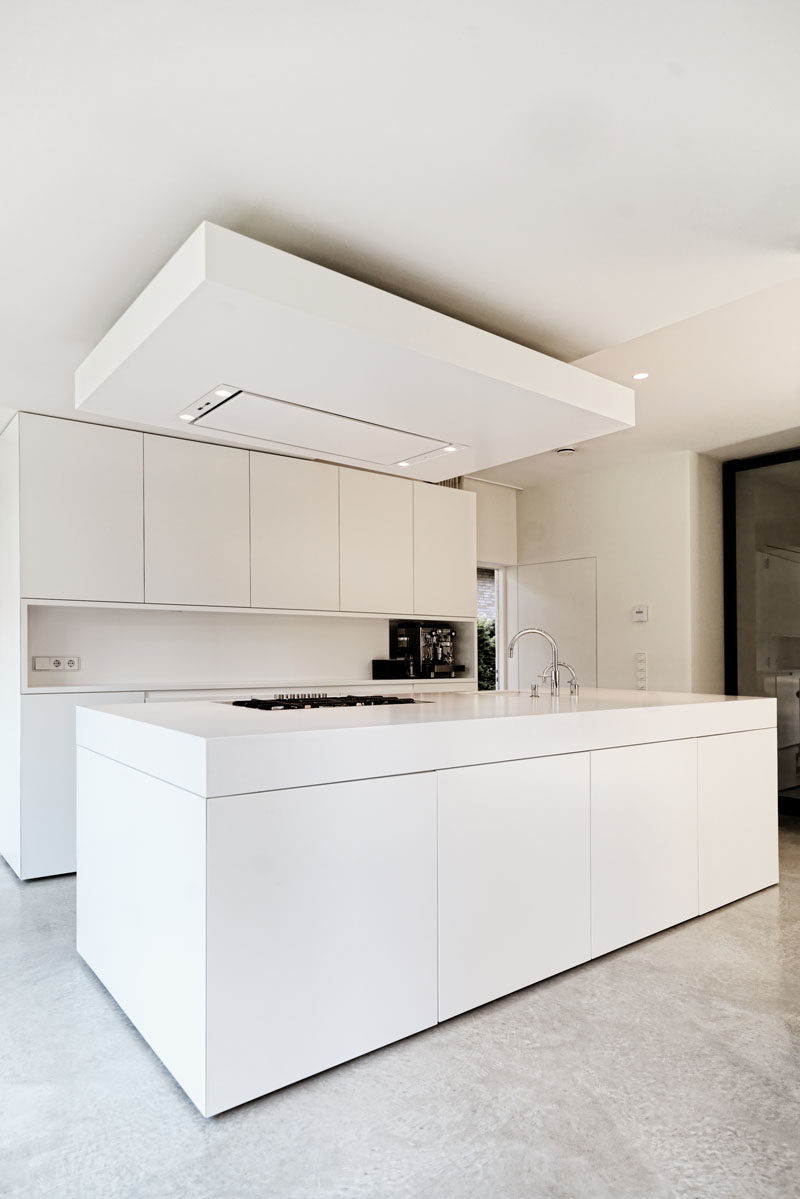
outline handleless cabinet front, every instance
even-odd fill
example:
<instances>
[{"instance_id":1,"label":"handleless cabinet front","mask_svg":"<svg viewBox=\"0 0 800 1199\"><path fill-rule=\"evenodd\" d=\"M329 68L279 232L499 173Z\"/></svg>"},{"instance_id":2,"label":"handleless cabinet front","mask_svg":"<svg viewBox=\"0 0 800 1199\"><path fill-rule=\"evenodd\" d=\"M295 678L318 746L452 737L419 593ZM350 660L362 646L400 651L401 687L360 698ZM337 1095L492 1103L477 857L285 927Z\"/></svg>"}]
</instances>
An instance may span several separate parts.
<instances>
[{"instance_id":1,"label":"handleless cabinet front","mask_svg":"<svg viewBox=\"0 0 800 1199\"><path fill-rule=\"evenodd\" d=\"M699 738L698 748L699 910L704 913L778 882L778 859L777 758L775 729L770 728Z\"/></svg>"},{"instance_id":2,"label":"handleless cabinet front","mask_svg":"<svg viewBox=\"0 0 800 1199\"><path fill-rule=\"evenodd\" d=\"M432 615L476 617L477 600L476 495L472 492L414 481L414 612L421 615Z\"/></svg>"},{"instance_id":3,"label":"handleless cabinet front","mask_svg":"<svg viewBox=\"0 0 800 1199\"><path fill-rule=\"evenodd\" d=\"M305 609L336 611L339 606L339 468L329 464L254 452L250 456L252 584L252 606L262 608Z\"/></svg>"},{"instance_id":4,"label":"handleless cabinet front","mask_svg":"<svg viewBox=\"0 0 800 1199\"><path fill-rule=\"evenodd\" d=\"M119 602L143 602L142 485L142 433L38 415L22 414L20 424L20 494L21 592L24 597Z\"/></svg>"},{"instance_id":5,"label":"handleless cabinet front","mask_svg":"<svg viewBox=\"0 0 800 1199\"><path fill-rule=\"evenodd\" d=\"M698 841L697 740L687 739L594 751L591 756L592 956L599 956L698 915Z\"/></svg>"},{"instance_id":6,"label":"handleless cabinet front","mask_svg":"<svg viewBox=\"0 0 800 1199\"><path fill-rule=\"evenodd\" d=\"M459 768L438 772L439 942L439 1020L446 1019L584 962L590 957L590 833L589 754L577 754Z\"/></svg>"},{"instance_id":7,"label":"handleless cabinet front","mask_svg":"<svg viewBox=\"0 0 800 1199\"><path fill-rule=\"evenodd\" d=\"M340 475L340 606L343 611L407 613L412 612L413 592L413 501L411 481L352 469L341 469Z\"/></svg>"},{"instance_id":8,"label":"handleless cabinet front","mask_svg":"<svg viewBox=\"0 0 800 1199\"><path fill-rule=\"evenodd\" d=\"M245 607L250 605L249 451L173 438L144 435L145 599L150 603Z\"/></svg>"}]
</instances>

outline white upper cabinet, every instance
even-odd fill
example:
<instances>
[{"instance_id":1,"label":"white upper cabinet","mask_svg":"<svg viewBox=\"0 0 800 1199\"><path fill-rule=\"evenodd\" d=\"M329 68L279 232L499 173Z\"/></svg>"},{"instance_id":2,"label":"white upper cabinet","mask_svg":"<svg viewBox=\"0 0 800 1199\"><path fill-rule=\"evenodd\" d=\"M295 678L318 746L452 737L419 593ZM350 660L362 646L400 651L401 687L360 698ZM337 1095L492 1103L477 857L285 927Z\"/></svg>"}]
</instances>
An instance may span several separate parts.
<instances>
[{"instance_id":1,"label":"white upper cabinet","mask_svg":"<svg viewBox=\"0 0 800 1199\"><path fill-rule=\"evenodd\" d=\"M143 601L142 433L23 413L20 429L20 502L21 592L24 597L125 602Z\"/></svg>"},{"instance_id":2,"label":"white upper cabinet","mask_svg":"<svg viewBox=\"0 0 800 1199\"><path fill-rule=\"evenodd\" d=\"M340 606L343 611L393 612L403 614L412 612L414 547L412 482L408 480L358 470L342 469L340 475Z\"/></svg>"},{"instance_id":3,"label":"white upper cabinet","mask_svg":"<svg viewBox=\"0 0 800 1199\"><path fill-rule=\"evenodd\" d=\"M145 552L145 600L152 603L247 607L250 602L249 486L249 452L243 450L165 437L144 435Z\"/></svg>"},{"instance_id":4,"label":"white upper cabinet","mask_svg":"<svg viewBox=\"0 0 800 1199\"><path fill-rule=\"evenodd\" d=\"M476 617L477 554L476 549L476 498L474 493L415 481L413 485L414 503L414 613L421 615Z\"/></svg>"},{"instance_id":5,"label":"white upper cabinet","mask_svg":"<svg viewBox=\"0 0 800 1199\"><path fill-rule=\"evenodd\" d=\"M298 609L337 610L339 606L339 468L328 464L261 453L250 453L251 488L251 600L253 607Z\"/></svg>"}]
</instances>

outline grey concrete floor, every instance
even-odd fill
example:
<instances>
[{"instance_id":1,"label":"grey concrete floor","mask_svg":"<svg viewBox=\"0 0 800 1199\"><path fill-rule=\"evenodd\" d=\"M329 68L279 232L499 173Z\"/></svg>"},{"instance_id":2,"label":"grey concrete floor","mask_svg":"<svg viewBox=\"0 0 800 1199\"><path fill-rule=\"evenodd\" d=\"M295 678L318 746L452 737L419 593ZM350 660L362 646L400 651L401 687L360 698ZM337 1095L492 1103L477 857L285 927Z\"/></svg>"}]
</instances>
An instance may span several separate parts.
<instances>
[{"instance_id":1,"label":"grey concrete floor","mask_svg":"<svg viewBox=\"0 0 800 1199\"><path fill-rule=\"evenodd\" d=\"M480 1009L433 1030L210 1120L203 1120L74 951L74 877L21 884L0 861L0 1195L89 1199L248 1199L317 1199L321 1197L447 1199L601 1199L751 1199L800 1196L800 820L783 821L781 885Z\"/></svg>"}]
</instances>

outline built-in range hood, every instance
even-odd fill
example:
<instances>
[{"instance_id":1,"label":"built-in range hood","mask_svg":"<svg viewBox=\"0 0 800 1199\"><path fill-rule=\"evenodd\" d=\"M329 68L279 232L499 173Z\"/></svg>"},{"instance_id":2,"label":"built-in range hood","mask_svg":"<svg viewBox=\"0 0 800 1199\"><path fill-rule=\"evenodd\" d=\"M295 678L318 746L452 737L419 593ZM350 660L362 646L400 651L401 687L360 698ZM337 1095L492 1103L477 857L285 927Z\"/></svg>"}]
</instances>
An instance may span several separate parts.
<instances>
[{"instance_id":1,"label":"built-in range hood","mask_svg":"<svg viewBox=\"0 0 800 1199\"><path fill-rule=\"evenodd\" d=\"M76 371L76 409L133 424L434 481L469 473L629 427L635 422L632 390L210 223L203 223L175 254Z\"/></svg>"}]
</instances>

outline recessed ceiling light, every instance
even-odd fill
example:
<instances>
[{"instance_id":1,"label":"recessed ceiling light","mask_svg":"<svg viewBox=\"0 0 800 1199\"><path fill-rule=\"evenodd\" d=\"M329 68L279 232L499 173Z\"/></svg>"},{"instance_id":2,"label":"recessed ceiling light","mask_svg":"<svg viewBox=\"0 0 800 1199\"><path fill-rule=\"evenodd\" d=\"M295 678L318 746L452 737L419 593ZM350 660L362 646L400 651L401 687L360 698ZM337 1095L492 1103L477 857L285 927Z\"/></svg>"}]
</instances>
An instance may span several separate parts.
<instances>
[{"instance_id":1,"label":"recessed ceiling light","mask_svg":"<svg viewBox=\"0 0 800 1199\"><path fill-rule=\"evenodd\" d=\"M188 413L184 413L179 415L179 419L183 420L188 422L194 419L192 414Z\"/></svg>"},{"instance_id":2,"label":"recessed ceiling light","mask_svg":"<svg viewBox=\"0 0 800 1199\"><path fill-rule=\"evenodd\" d=\"M560 447L555 450L556 454L566 456L571 455L575 453L575 447Z\"/></svg>"},{"instance_id":3,"label":"recessed ceiling light","mask_svg":"<svg viewBox=\"0 0 800 1199\"><path fill-rule=\"evenodd\" d=\"M452 452L456 452L457 448L456 446L452 444L444 447L444 452L450 453Z\"/></svg>"},{"instance_id":4,"label":"recessed ceiling light","mask_svg":"<svg viewBox=\"0 0 800 1199\"><path fill-rule=\"evenodd\" d=\"M405 461L401 461L396 463L397 468L398 467L407 467L409 466L409 462Z\"/></svg>"},{"instance_id":5,"label":"recessed ceiling light","mask_svg":"<svg viewBox=\"0 0 800 1199\"><path fill-rule=\"evenodd\" d=\"M643 380L649 378L648 372L638 372L633 375L633 380Z\"/></svg>"}]
</instances>

